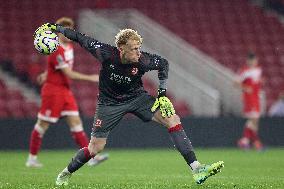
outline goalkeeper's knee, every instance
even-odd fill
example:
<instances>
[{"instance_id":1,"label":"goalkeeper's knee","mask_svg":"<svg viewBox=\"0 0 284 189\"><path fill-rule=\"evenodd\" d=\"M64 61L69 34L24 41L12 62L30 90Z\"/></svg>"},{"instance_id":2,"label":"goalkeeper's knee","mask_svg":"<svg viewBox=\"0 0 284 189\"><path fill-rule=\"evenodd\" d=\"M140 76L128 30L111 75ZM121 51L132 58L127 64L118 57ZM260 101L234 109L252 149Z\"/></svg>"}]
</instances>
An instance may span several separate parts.
<instances>
[{"instance_id":1,"label":"goalkeeper's knee","mask_svg":"<svg viewBox=\"0 0 284 189\"><path fill-rule=\"evenodd\" d=\"M181 124L180 117L177 115L175 114L169 117L167 117L165 118L166 122L166 127L168 128L173 127L179 124Z\"/></svg>"}]
</instances>

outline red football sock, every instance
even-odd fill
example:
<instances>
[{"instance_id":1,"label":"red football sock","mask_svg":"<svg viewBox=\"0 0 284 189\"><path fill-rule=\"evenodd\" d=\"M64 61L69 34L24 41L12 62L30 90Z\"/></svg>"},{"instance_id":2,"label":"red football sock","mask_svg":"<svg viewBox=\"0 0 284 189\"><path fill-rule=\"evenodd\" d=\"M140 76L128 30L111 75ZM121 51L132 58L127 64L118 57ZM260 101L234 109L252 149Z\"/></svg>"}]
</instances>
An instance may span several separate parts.
<instances>
[{"instance_id":1,"label":"red football sock","mask_svg":"<svg viewBox=\"0 0 284 189\"><path fill-rule=\"evenodd\" d=\"M83 148L88 146L89 140L84 131L80 131L78 132L71 132L72 136L76 143L76 144L80 146L80 148Z\"/></svg>"},{"instance_id":2,"label":"red football sock","mask_svg":"<svg viewBox=\"0 0 284 189\"><path fill-rule=\"evenodd\" d=\"M40 149L42 141L42 137L38 131L34 129L31 134L30 141L30 154L35 155L37 155Z\"/></svg>"},{"instance_id":3,"label":"red football sock","mask_svg":"<svg viewBox=\"0 0 284 189\"><path fill-rule=\"evenodd\" d=\"M259 141L260 139L257 132L252 130L251 131L251 138L252 142Z\"/></svg>"},{"instance_id":4,"label":"red football sock","mask_svg":"<svg viewBox=\"0 0 284 189\"><path fill-rule=\"evenodd\" d=\"M252 139L252 132L253 132L250 128L246 127L245 127L243 131L243 137L248 139Z\"/></svg>"}]
</instances>

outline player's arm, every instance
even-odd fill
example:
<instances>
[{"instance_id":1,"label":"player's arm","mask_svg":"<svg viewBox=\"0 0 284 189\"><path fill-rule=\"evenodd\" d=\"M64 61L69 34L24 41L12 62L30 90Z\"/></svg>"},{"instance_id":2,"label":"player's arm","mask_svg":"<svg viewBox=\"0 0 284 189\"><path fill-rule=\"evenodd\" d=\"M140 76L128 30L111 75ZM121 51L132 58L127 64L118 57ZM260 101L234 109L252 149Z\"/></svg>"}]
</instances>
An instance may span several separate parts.
<instances>
[{"instance_id":1,"label":"player's arm","mask_svg":"<svg viewBox=\"0 0 284 189\"><path fill-rule=\"evenodd\" d=\"M100 42L97 40L79 32L75 30L61 26L60 25L47 23L38 28L35 32L35 35L43 31L50 30L61 33L66 37L71 40L78 43L84 48L88 51L99 60L102 62L103 60L108 59L111 55L112 57L112 46L104 43Z\"/></svg>"},{"instance_id":2,"label":"player's arm","mask_svg":"<svg viewBox=\"0 0 284 189\"><path fill-rule=\"evenodd\" d=\"M37 82L40 86L41 85L46 81L47 77L47 71L44 71L44 72L38 75L37 78Z\"/></svg>"},{"instance_id":3,"label":"player's arm","mask_svg":"<svg viewBox=\"0 0 284 189\"><path fill-rule=\"evenodd\" d=\"M167 81L168 77L169 65L168 61L164 58L161 57L161 56L144 52L142 52L141 59L143 63L144 69L145 72L153 70L157 70L158 71L159 87L161 89L167 89Z\"/></svg>"},{"instance_id":4,"label":"player's arm","mask_svg":"<svg viewBox=\"0 0 284 189\"><path fill-rule=\"evenodd\" d=\"M238 88L242 88L242 83L239 79L235 79L233 82L233 85Z\"/></svg>"},{"instance_id":5,"label":"player's arm","mask_svg":"<svg viewBox=\"0 0 284 189\"><path fill-rule=\"evenodd\" d=\"M87 81L98 82L99 80L99 76L96 74L89 75L80 73L72 70L70 67L63 67L65 68L61 68L61 71L69 78L75 80L83 80Z\"/></svg>"},{"instance_id":6,"label":"player's arm","mask_svg":"<svg viewBox=\"0 0 284 189\"><path fill-rule=\"evenodd\" d=\"M235 79L234 83L234 87L235 85L236 87L241 89L243 92L250 93L252 92L252 88L249 86L243 84L243 80L240 78L236 78L238 79Z\"/></svg>"},{"instance_id":7,"label":"player's arm","mask_svg":"<svg viewBox=\"0 0 284 189\"><path fill-rule=\"evenodd\" d=\"M153 54L145 53L143 51L141 58L144 68L145 71L158 70L159 87L158 91L158 95L154 104L152 108L151 109L152 112L154 112L159 108L163 117L170 117L175 114L175 111L173 106L171 102L167 97L166 95L167 85L168 73L169 69L169 65L167 60L157 55Z\"/></svg>"}]
</instances>

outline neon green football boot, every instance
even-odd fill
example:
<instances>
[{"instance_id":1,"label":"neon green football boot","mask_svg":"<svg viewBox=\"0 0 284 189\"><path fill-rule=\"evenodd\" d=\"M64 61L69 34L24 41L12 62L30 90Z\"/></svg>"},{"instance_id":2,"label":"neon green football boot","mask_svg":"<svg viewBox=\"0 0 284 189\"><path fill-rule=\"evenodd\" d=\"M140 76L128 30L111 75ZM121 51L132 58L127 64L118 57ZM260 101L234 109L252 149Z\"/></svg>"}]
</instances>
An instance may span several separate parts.
<instances>
[{"instance_id":1,"label":"neon green football boot","mask_svg":"<svg viewBox=\"0 0 284 189\"><path fill-rule=\"evenodd\" d=\"M206 179L218 173L219 172L221 172L221 168L224 167L224 163L223 161L219 161L210 165L205 165L203 164L198 167L194 172L193 170L193 177L195 181L197 184L201 184L206 181Z\"/></svg>"},{"instance_id":2,"label":"neon green football boot","mask_svg":"<svg viewBox=\"0 0 284 189\"><path fill-rule=\"evenodd\" d=\"M60 172L56 180L56 185L60 185L58 186L64 185L64 186L68 185L69 180L72 175L72 173L70 173L67 169L66 167L61 173Z\"/></svg>"}]
</instances>

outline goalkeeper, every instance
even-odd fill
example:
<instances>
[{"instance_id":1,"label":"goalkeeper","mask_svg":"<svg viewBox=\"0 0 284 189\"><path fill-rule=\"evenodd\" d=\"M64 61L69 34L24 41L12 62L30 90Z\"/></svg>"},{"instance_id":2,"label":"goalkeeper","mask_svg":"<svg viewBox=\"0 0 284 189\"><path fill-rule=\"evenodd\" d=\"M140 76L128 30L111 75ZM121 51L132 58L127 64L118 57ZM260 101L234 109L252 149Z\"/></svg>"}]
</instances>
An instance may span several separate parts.
<instances>
[{"instance_id":1,"label":"goalkeeper","mask_svg":"<svg viewBox=\"0 0 284 189\"><path fill-rule=\"evenodd\" d=\"M219 172L223 165L222 161L209 165L200 164L197 159L190 141L183 129L179 116L175 114L174 108L171 102L166 95L169 65L167 60L157 55L141 51L142 37L135 31L131 29L124 29L117 33L115 40L116 47L101 42L71 29L65 28L61 26L47 23L38 28L35 34L45 30L50 30L61 33L69 39L78 43L101 62L101 66L99 82L99 93L97 107L94 118L93 128L91 135L92 136L88 147L80 149L72 159L68 166L57 176L56 185L66 185L71 175L93 157L104 149L110 131L116 127L125 114L130 113L134 114L145 122L154 121L166 127L174 145L183 157L193 173L194 180L199 184L203 182L209 177ZM145 73L153 70L158 70L159 88L157 98L149 95L143 88L142 77Z\"/></svg>"}]
</instances>

